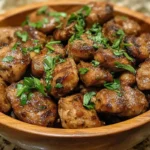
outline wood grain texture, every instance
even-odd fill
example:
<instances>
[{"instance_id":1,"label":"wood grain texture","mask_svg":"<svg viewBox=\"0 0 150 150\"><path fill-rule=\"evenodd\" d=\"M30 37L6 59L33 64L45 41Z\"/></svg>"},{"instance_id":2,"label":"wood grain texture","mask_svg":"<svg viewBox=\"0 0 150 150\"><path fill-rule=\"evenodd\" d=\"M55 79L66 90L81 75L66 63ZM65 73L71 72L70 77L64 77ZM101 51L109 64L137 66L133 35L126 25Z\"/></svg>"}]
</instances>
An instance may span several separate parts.
<instances>
[{"instance_id":1,"label":"wood grain texture","mask_svg":"<svg viewBox=\"0 0 150 150\"><path fill-rule=\"evenodd\" d=\"M147 136L150 135L150 111L149 111L132 119L119 123L102 127L97 128L83 129L62 129L50 128L42 127L25 123L14 119L1 113L0 114L0 134L10 141L28 150L36 150L40 149L45 150L89 150L124 150L129 148L141 141ZM50 5L55 9L59 11L64 11L69 13L80 8L84 4L90 2L90 0L77 0L73 2L68 0L56 0L58 1L50 0L52 1L33 4L15 9L8 12L0 17L0 26L15 26L19 25L24 20L26 15L37 8L46 5ZM130 9L114 6L115 14L119 14L129 16L137 20L143 27L143 31L150 31L150 19L142 14L129 10Z\"/></svg>"}]
</instances>

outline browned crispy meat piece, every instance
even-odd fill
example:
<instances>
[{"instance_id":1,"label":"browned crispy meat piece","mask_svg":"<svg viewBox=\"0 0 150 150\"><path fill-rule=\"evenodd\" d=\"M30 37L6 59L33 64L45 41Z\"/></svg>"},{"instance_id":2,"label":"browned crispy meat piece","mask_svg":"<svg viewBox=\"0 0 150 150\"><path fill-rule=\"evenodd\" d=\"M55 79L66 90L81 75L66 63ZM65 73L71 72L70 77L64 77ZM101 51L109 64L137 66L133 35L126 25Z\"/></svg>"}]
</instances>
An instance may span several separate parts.
<instances>
[{"instance_id":1,"label":"browned crispy meat piece","mask_svg":"<svg viewBox=\"0 0 150 150\"><path fill-rule=\"evenodd\" d=\"M122 64L128 65L132 64L131 63L126 57L122 56L119 57L112 53L114 52L110 49L99 49L99 50L95 52L94 59L100 62L101 66L104 66L102 67L109 69L107 70L116 71L114 72L119 71L124 71L121 69L116 67L116 62L118 62Z\"/></svg>"},{"instance_id":2,"label":"browned crispy meat piece","mask_svg":"<svg viewBox=\"0 0 150 150\"><path fill-rule=\"evenodd\" d=\"M114 114L118 114L119 116L128 117L133 117L138 115L146 111L148 107L148 103L144 94L136 88L132 88L129 86L123 86L125 85L121 86L121 95L118 94L118 92L107 89L103 89L97 93L96 98L95 104L95 108L97 112L101 112Z\"/></svg>"},{"instance_id":3,"label":"browned crispy meat piece","mask_svg":"<svg viewBox=\"0 0 150 150\"><path fill-rule=\"evenodd\" d=\"M87 73L83 74L80 74L80 78L81 80L87 87L92 86L102 86L105 82L109 82L113 81L113 77L112 76L108 71L103 69L99 66L95 67L90 63L85 62L81 61L80 62L78 66L78 70L80 71L80 69L87 69Z\"/></svg>"},{"instance_id":4,"label":"browned crispy meat piece","mask_svg":"<svg viewBox=\"0 0 150 150\"><path fill-rule=\"evenodd\" d=\"M143 93L136 88L132 88L128 86L123 86L122 88L122 92L124 99L125 106L125 110L120 114L119 114L120 116L129 117L133 117L145 112L148 108L148 102L144 94L145 93Z\"/></svg>"},{"instance_id":5,"label":"browned crispy meat piece","mask_svg":"<svg viewBox=\"0 0 150 150\"><path fill-rule=\"evenodd\" d=\"M46 56L50 56L54 58L54 57L61 56L62 58L66 55L65 48L60 44L54 44L51 46L55 49L52 51L51 51L47 48L45 47L41 52L41 54L39 54L32 58L31 70L33 75L37 77L42 77L44 73L44 60Z\"/></svg>"},{"instance_id":6,"label":"browned crispy meat piece","mask_svg":"<svg viewBox=\"0 0 150 150\"><path fill-rule=\"evenodd\" d=\"M115 24L114 20L109 20L111 21L106 22L103 27L102 30L103 35L108 38L111 42L112 44L118 37L116 34L117 32L120 28L121 27L117 24Z\"/></svg>"},{"instance_id":7,"label":"browned crispy meat piece","mask_svg":"<svg viewBox=\"0 0 150 150\"><path fill-rule=\"evenodd\" d=\"M120 79L121 84L124 85L131 86L135 84L136 80L136 79L135 75L129 72L124 72L126 73L121 74Z\"/></svg>"},{"instance_id":8,"label":"browned crispy meat piece","mask_svg":"<svg viewBox=\"0 0 150 150\"><path fill-rule=\"evenodd\" d=\"M136 60L140 61L144 61L145 59L149 57L150 49L150 43L147 41L150 40L150 34L142 34L142 35L138 37L132 36L134 35L130 36L127 36L124 41L126 43L130 45L126 47L126 50L128 53L129 54L133 57L137 59Z\"/></svg>"},{"instance_id":9,"label":"browned crispy meat piece","mask_svg":"<svg viewBox=\"0 0 150 150\"><path fill-rule=\"evenodd\" d=\"M60 23L64 18L63 17L59 17L60 20L57 20L56 17L55 17L57 12L51 8L47 7L46 11L44 13L38 14L38 11L35 11L29 15L29 21L33 23L38 23L38 21L40 25L42 22L42 28L41 25L37 29L40 31L44 33L51 33Z\"/></svg>"},{"instance_id":10,"label":"browned crispy meat piece","mask_svg":"<svg viewBox=\"0 0 150 150\"><path fill-rule=\"evenodd\" d=\"M122 30L124 31L126 35L135 35L139 33L141 29L140 25L135 21L126 17L118 16L115 17L115 18L111 20L104 24L102 31L105 37L107 37L112 43L118 38L118 34L117 36L116 34L118 30Z\"/></svg>"},{"instance_id":11,"label":"browned crispy meat piece","mask_svg":"<svg viewBox=\"0 0 150 150\"><path fill-rule=\"evenodd\" d=\"M138 69L137 70L136 79L138 87L140 90L150 90L150 59L147 59L145 62L141 63Z\"/></svg>"},{"instance_id":12,"label":"browned crispy meat piece","mask_svg":"<svg viewBox=\"0 0 150 150\"><path fill-rule=\"evenodd\" d=\"M24 28L23 26L23 31L26 31L28 34L29 38L28 38L30 42L31 38L33 40L40 40L38 41L42 44L45 44L46 42L46 35L32 27L26 26Z\"/></svg>"},{"instance_id":13,"label":"browned crispy meat piece","mask_svg":"<svg viewBox=\"0 0 150 150\"><path fill-rule=\"evenodd\" d=\"M20 30L18 30L21 34L26 33L27 33L28 39L27 37L27 41L23 42L17 35L17 39L18 37L17 41L21 43L19 46L21 50L22 51L26 51L22 53L29 53L31 58L31 59L39 53L41 53L39 52L43 49L47 39L46 40L46 35L41 32L40 32L33 28L28 26L26 26L24 27ZM37 53L36 51L37 49Z\"/></svg>"},{"instance_id":14,"label":"browned crispy meat piece","mask_svg":"<svg viewBox=\"0 0 150 150\"><path fill-rule=\"evenodd\" d=\"M16 40L15 33L17 30L22 29L19 27L1 27L0 30L0 49L4 47L5 46L7 46L11 43Z\"/></svg>"},{"instance_id":15,"label":"browned crispy meat piece","mask_svg":"<svg viewBox=\"0 0 150 150\"><path fill-rule=\"evenodd\" d=\"M13 42L7 47L3 47L0 51L0 76L7 82L12 83L20 80L21 78L24 74L30 62L30 58L28 54L26 55L22 54L22 53L18 47L16 50L12 50L13 45L14 47L15 42Z\"/></svg>"},{"instance_id":16,"label":"browned crispy meat piece","mask_svg":"<svg viewBox=\"0 0 150 150\"><path fill-rule=\"evenodd\" d=\"M127 17L121 16L117 16L115 17L114 18L114 22L120 26L127 35L131 35L132 34L137 35L141 30L141 26L138 24L139 23L134 20Z\"/></svg>"},{"instance_id":17,"label":"browned crispy meat piece","mask_svg":"<svg viewBox=\"0 0 150 150\"><path fill-rule=\"evenodd\" d=\"M71 58L67 58L65 62L58 64L56 66L53 73L53 78L51 84L52 88L50 92L53 96L57 98L65 95L74 90L74 89L77 85L79 80L78 75L78 73L76 65L73 59ZM61 84L63 86L61 87L57 87L57 84Z\"/></svg>"},{"instance_id":18,"label":"browned crispy meat piece","mask_svg":"<svg viewBox=\"0 0 150 150\"><path fill-rule=\"evenodd\" d=\"M63 98L59 99L58 110L62 125L63 128L67 128L71 129L78 128L84 128L97 127L102 126L102 122L99 119L97 115L95 110L93 109L89 110L85 108L84 109L83 102L83 95L81 94L76 94L74 95Z\"/></svg>"},{"instance_id":19,"label":"browned crispy meat piece","mask_svg":"<svg viewBox=\"0 0 150 150\"><path fill-rule=\"evenodd\" d=\"M68 40L75 32L74 25L75 27L75 22L72 23L68 25L65 25L65 24L60 28L55 30L53 34L55 40L59 40L64 41Z\"/></svg>"},{"instance_id":20,"label":"browned crispy meat piece","mask_svg":"<svg viewBox=\"0 0 150 150\"><path fill-rule=\"evenodd\" d=\"M20 102L20 97L19 99L16 95L17 93L16 84L11 84L7 89L7 96L9 100L11 103L14 113L17 117L19 119L25 122L37 125L44 126L53 126L53 124L57 116L57 107L55 103L48 97L44 97L41 93L37 92L32 92L32 96L31 98L26 105L22 106Z\"/></svg>"},{"instance_id":21,"label":"browned crispy meat piece","mask_svg":"<svg viewBox=\"0 0 150 150\"><path fill-rule=\"evenodd\" d=\"M31 27L27 26L23 27L24 28L20 27L6 27L0 28L1 33L0 34L0 48L3 48L4 46L8 46L14 42L18 43L18 45L17 45L23 53L24 53L31 52L30 53L31 57L33 57L35 55L32 49L34 48L37 49L37 47L41 47L39 48L42 49L44 44L46 43L46 35L45 35L42 33L38 31ZM21 36L25 38L27 37L27 40L23 41L22 40ZM20 34L20 37L17 35ZM27 47L29 50L27 51ZM25 48L26 50L27 52L26 52L25 52Z\"/></svg>"},{"instance_id":22,"label":"browned crispy meat piece","mask_svg":"<svg viewBox=\"0 0 150 150\"><path fill-rule=\"evenodd\" d=\"M89 15L89 16L86 17L86 21L88 25L88 26L92 26L94 23L98 23L102 24L109 20L113 17L113 6L109 4L105 3L94 2L89 5L91 7L91 11Z\"/></svg>"},{"instance_id":23,"label":"browned crispy meat piece","mask_svg":"<svg viewBox=\"0 0 150 150\"><path fill-rule=\"evenodd\" d=\"M80 39L78 40L79 39L72 41L74 42L69 42L67 48L68 52L68 56L71 57L77 62L81 60L89 60L93 58L93 53L94 55L95 50L93 46L93 41L90 39L89 39L87 34L83 34L81 37L81 41Z\"/></svg>"},{"instance_id":24,"label":"browned crispy meat piece","mask_svg":"<svg viewBox=\"0 0 150 150\"><path fill-rule=\"evenodd\" d=\"M103 89L99 91L96 95L95 108L97 112L101 112L114 114L123 112L124 108L125 110L125 106L124 99L120 96L119 96L117 92L112 90L107 89Z\"/></svg>"},{"instance_id":25,"label":"browned crispy meat piece","mask_svg":"<svg viewBox=\"0 0 150 150\"><path fill-rule=\"evenodd\" d=\"M42 50L50 53L55 53L59 55L64 58L66 55L66 47L60 42L62 41L53 41L55 40L51 37L48 37L47 40L47 44L45 46L44 50ZM54 42L56 44L51 44L51 42ZM50 44L50 48L48 48L49 46ZM59 42L61 43L56 43Z\"/></svg>"},{"instance_id":26,"label":"browned crispy meat piece","mask_svg":"<svg viewBox=\"0 0 150 150\"><path fill-rule=\"evenodd\" d=\"M6 89L7 87L5 83L1 77L0 80L0 112L6 113L10 110L11 106L7 98L6 93Z\"/></svg>"},{"instance_id":27,"label":"browned crispy meat piece","mask_svg":"<svg viewBox=\"0 0 150 150\"><path fill-rule=\"evenodd\" d=\"M42 77L44 73L44 59L47 57L45 56L49 56L53 58L57 56L60 56L55 53L51 53L47 54L45 53L41 53L43 54L35 55L37 56L33 57L31 67L32 74L37 77Z\"/></svg>"}]
</instances>

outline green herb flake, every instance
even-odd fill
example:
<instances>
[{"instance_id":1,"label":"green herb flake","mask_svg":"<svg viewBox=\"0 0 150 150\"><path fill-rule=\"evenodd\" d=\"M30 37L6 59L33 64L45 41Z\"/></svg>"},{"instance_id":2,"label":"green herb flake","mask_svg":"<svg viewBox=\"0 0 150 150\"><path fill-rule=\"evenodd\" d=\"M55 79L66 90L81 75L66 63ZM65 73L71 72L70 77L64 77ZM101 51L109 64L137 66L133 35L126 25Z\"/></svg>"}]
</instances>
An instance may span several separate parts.
<instances>
[{"instance_id":1,"label":"green herb flake","mask_svg":"<svg viewBox=\"0 0 150 150\"><path fill-rule=\"evenodd\" d=\"M75 22L75 28L74 26L75 30L75 34L73 34L69 40L69 42L72 42L77 39L81 39L81 35L85 32L85 28L86 24L85 21L85 17L88 16L91 11L91 8L88 6L84 6L84 7L80 9L80 10L75 13L71 14L68 20L67 25L71 24L71 23Z\"/></svg>"},{"instance_id":2,"label":"green herb flake","mask_svg":"<svg viewBox=\"0 0 150 150\"><path fill-rule=\"evenodd\" d=\"M32 87L34 84L33 78L31 77L25 77L23 81L23 84L29 87Z\"/></svg>"},{"instance_id":3,"label":"green herb flake","mask_svg":"<svg viewBox=\"0 0 150 150\"><path fill-rule=\"evenodd\" d=\"M46 12L48 8L48 6L44 6L40 8L37 10L37 15L46 14Z\"/></svg>"},{"instance_id":4,"label":"green herb flake","mask_svg":"<svg viewBox=\"0 0 150 150\"><path fill-rule=\"evenodd\" d=\"M28 101L27 95L24 93L23 93L20 98L20 104L23 106L27 104L27 99Z\"/></svg>"},{"instance_id":5,"label":"green herb flake","mask_svg":"<svg viewBox=\"0 0 150 150\"><path fill-rule=\"evenodd\" d=\"M62 63L66 62L66 60L62 58L59 58L58 63Z\"/></svg>"},{"instance_id":6,"label":"green herb flake","mask_svg":"<svg viewBox=\"0 0 150 150\"><path fill-rule=\"evenodd\" d=\"M28 25L29 23L29 17L28 15L23 23L22 21L22 26Z\"/></svg>"},{"instance_id":7,"label":"green herb flake","mask_svg":"<svg viewBox=\"0 0 150 150\"><path fill-rule=\"evenodd\" d=\"M38 43L40 41L36 39L33 40L34 43Z\"/></svg>"},{"instance_id":8,"label":"green herb flake","mask_svg":"<svg viewBox=\"0 0 150 150\"><path fill-rule=\"evenodd\" d=\"M132 57L128 55L129 54L124 51L123 53L126 58L132 62L134 62L134 58L132 58Z\"/></svg>"},{"instance_id":9,"label":"green herb flake","mask_svg":"<svg viewBox=\"0 0 150 150\"><path fill-rule=\"evenodd\" d=\"M50 16L54 17L56 22L60 22L60 18L63 17L64 18L68 15L64 12L50 12L49 15Z\"/></svg>"},{"instance_id":10,"label":"green herb flake","mask_svg":"<svg viewBox=\"0 0 150 150\"><path fill-rule=\"evenodd\" d=\"M17 86L17 97L19 97L24 93L29 91L30 87L27 86L20 83L18 83Z\"/></svg>"},{"instance_id":11,"label":"green herb flake","mask_svg":"<svg viewBox=\"0 0 150 150\"><path fill-rule=\"evenodd\" d=\"M83 102L83 106L87 108L88 109L94 109L94 104L95 103L91 102L92 97L96 95L96 93L92 91L93 92L89 92L85 94L84 93Z\"/></svg>"},{"instance_id":12,"label":"green herb flake","mask_svg":"<svg viewBox=\"0 0 150 150\"><path fill-rule=\"evenodd\" d=\"M31 100L33 96L33 93L29 93L28 96L28 100Z\"/></svg>"},{"instance_id":13,"label":"green herb flake","mask_svg":"<svg viewBox=\"0 0 150 150\"><path fill-rule=\"evenodd\" d=\"M115 49L119 47L122 39L118 39L116 40L115 40L112 46L113 49Z\"/></svg>"},{"instance_id":14,"label":"green herb flake","mask_svg":"<svg viewBox=\"0 0 150 150\"><path fill-rule=\"evenodd\" d=\"M113 80L115 81L108 83L104 83L104 87L110 90L112 90L118 93L118 96L121 96L120 85L120 80L116 79Z\"/></svg>"},{"instance_id":15,"label":"green herb flake","mask_svg":"<svg viewBox=\"0 0 150 150\"><path fill-rule=\"evenodd\" d=\"M26 105L27 101L31 99L33 95L32 92L32 90L36 90L38 91L45 96L46 96L45 89L44 85L42 84L38 78L32 77L25 77L23 81L23 83L18 83L16 87L17 89L17 91L16 96L20 98L20 101L21 105Z\"/></svg>"},{"instance_id":16,"label":"green herb flake","mask_svg":"<svg viewBox=\"0 0 150 150\"><path fill-rule=\"evenodd\" d=\"M13 50L14 52L21 43L20 42L16 42L12 48L12 52Z\"/></svg>"},{"instance_id":17,"label":"green herb flake","mask_svg":"<svg viewBox=\"0 0 150 150\"><path fill-rule=\"evenodd\" d=\"M64 86L60 83L56 83L55 88L62 88Z\"/></svg>"},{"instance_id":18,"label":"green herb flake","mask_svg":"<svg viewBox=\"0 0 150 150\"><path fill-rule=\"evenodd\" d=\"M41 50L42 46L40 44L38 45L37 45L33 47L29 47L28 46L27 51L34 51L35 53L39 53Z\"/></svg>"},{"instance_id":19,"label":"green herb flake","mask_svg":"<svg viewBox=\"0 0 150 150\"><path fill-rule=\"evenodd\" d=\"M56 60L59 58L55 57L54 58L50 56L46 56L44 60L44 66L45 74L46 88L48 92L51 88L51 86L50 82L52 78L52 74L56 64Z\"/></svg>"},{"instance_id":20,"label":"green herb flake","mask_svg":"<svg viewBox=\"0 0 150 150\"><path fill-rule=\"evenodd\" d=\"M94 67L98 67L100 64L101 63L95 60L92 60L92 64Z\"/></svg>"},{"instance_id":21,"label":"green herb flake","mask_svg":"<svg viewBox=\"0 0 150 150\"><path fill-rule=\"evenodd\" d=\"M87 29L86 33L90 36L87 37L90 39L94 42L93 47L96 49L98 49L100 46L101 45L105 46L103 47L108 47L108 39L103 36L102 31L102 26L101 28L100 24L96 23L94 24L93 25L88 31Z\"/></svg>"},{"instance_id":22,"label":"green herb flake","mask_svg":"<svg viewBox=\"0 0 150 150\"><path fill-rule=\"evenodd\" d=\"M122 56L123 54L123 50L117 49L115 50L113 50L113 54L116 56Z\"/></svg>"},{"instance_id":23,"label":"green herb flake","mask_svg":"<svg viewBox=\"0 0 150 150\"><path fill-rule=\"evenodd\" d=\"M121 68L127 70L132 73L135 74L136 74L136 70L130 65L120 64L122 63L116 62L115 63L115 64L117 68Z\"/></svg>"},{"instance_id":24,"label":"green herb flake","mask_svg":"<svg viewBox=\"0 0 150 150\"><path fill-rule=\"evenodd\" d=\"M43 27L43 25L49 23L49 19L48 18L44 18L41 20L36 22L32 22L28 19L29 20L23 23L24 24L29 25L31 27L39 29Z\"/></svg>"},{"instance_id":25,"label":"green herb flake","mask_svg":"<svg viewBox=\"0 0 150 150\"><path fill-rule=\"evenodd\" d=\"M124 48L125 47L129 47L134 45L131 43L123 43Z\"/></svg>"},{"instance_id":26,"label":"green herb flake","mask_svg":"<svg viewBox=\"0 0 150 150\"><path fill-rule=\"evenodd\" d=\"M79 11L76 12L79 14L83 14L84 17L86 17L90 14L91 10L91 9L92 8L87 5L83 6Z\"/></svg>"},{"instance_id":27,"label":"green herb flake","mask_svg":"<svg viewBox=\"0 0 150 150\"><path fill-rule=\"evenodd\" d=\"M41 84L40 80L34 77L33 76L34 85L37 90L45 96L46 96L46 94L44 90L44 86L45 85Z\"/></svg>"},{"instance_id":28,"label":"green herb flake","mask_svg":"<svg viewBox=\"0 0 150 150\"><path fill-rule=\"evenodd\" d=\"M120 29L115 33L118 35L124 36L125 34L123 30L121 29Z\"/></svg>"},{"instance_id":29,"label":"green herb flake","mask_svg":"<svg viewBox=\"0 0 150 150\"><path fill-rule=\"evenodd\" d=\"M14 59L15 58L11 56L7 56L3 58L2 61L3 62L12 62Z\"/></svg>"},{"instance_id":30,"label":"green herb flake","mask_svg":"<svg viewBox=\"0 0 150 150\"><path fill-rule=\"evenodd\" d=\"M24 32L17 31L16 34L23 42L26 42L28 39L28 33L24 31Z\"/></svg>"},{"instance_id":31,"label":"green herb flake","mask_svg":"<svg viewBox=\"0 0 150 150\"><path fill-rule=\"evenodd\" d=\"M47 48L52 52L55 50L53 46L55 44L61 44L61 41L51 41L46 44L46 48Z\"/></svg>"},{"instance_id":32,"label":"green herb flake","mask_svg":"<svg viewBox=\"0 0 150 150\"><path fill-rule=\"evenodd\" d=\"M79 71L80 74L82 75L86 74L89 70L88 68L80 68Z\"/></svg>"},{"instance_id":33,"label":"green herb flake","mask_svg":"<svg viewBox=\"0 0 150 150\"><path fill-rule=\"evenodd\" d=\"M28 50L29 49L24 47L22 48L21 49L21 50L23 54L27 54Z\"/></svg>"}]
</instances>

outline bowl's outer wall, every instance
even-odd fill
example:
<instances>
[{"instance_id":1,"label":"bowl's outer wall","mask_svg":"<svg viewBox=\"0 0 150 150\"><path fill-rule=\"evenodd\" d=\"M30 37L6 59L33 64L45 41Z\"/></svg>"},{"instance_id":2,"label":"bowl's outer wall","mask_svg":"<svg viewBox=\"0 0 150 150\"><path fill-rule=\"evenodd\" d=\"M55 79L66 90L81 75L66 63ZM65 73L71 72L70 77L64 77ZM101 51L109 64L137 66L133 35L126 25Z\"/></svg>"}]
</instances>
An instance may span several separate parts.
<instances>
[{"instance_id":1,"label":"bowl's outer wall","mask_svg":"<svg viewBox=\"0 0 150 150\"><path fill-rule=\"evenodd\" d=\"M14 143L27 150L125 150L132 147L133 146L148 136L149 134L150 123L148 123L144 125L130 130L111 135L99 136L94 137L74 138L73 136L69 138L70 137L53 137L38 135L36 135L9 128L5 126L0 126L0 133L9 140Z\"/></svg>"},{"instance_id":2,"label":"bowl's outer wall","mask_svg":"<svg viewBox=\"0 0 150 150\"><path fill-rule=\"evenodd\" d=\"M70 136L63 136L64 130L61 133L61 130L57 131L57 136L50 135L50 132L55 133L56 129L49 129L51 130L45 133L46 129L38 128L37 126L29 126L27 129L31 129L27 132L26 132L26 128L28 125L22 123L4 115L4 114L0 113L0 134L12 142L28 150L87 150L125 150L131 147L141 141L150 134L150 129L149 131L150 123L150 111L129 121L108 127L104 127L92 129L89 129L81 133L79 130L74 131L74 130L68 132ZM62 11L71 12L80 8L82 4L87 2L81 0L76 0L75 4L71 4L74 2L68 1L51 1L46 3L36 4L19 8L8 13L0 17L0 26L15 26L20 25L23 20L24 20L26 15L32 11L40 6L49 4L58 11ZM141 14L131 11L125 8L122 8L115 6L115 13L117 14L126 15L131 17L137 20L143 27L143 31L150 31L150 19ZM34 127L36 132L36 133L29 131L33 131ZM58 135L60 131L60 137ZM40 134L43 132L45 134ZM97 136L96 134L97 131Z\"/></svg>"}]
</instances>

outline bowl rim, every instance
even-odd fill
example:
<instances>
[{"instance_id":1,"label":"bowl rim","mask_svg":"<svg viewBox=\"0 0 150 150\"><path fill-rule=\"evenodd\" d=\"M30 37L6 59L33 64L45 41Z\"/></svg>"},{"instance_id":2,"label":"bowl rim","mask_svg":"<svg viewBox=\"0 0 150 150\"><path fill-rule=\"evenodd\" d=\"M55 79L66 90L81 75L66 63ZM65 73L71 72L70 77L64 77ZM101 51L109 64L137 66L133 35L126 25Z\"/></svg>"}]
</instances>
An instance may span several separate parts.
<instances>
[{"instance_id":1,"label":"bowl rim","mask_svg":"<svg viewBox=\"0 0 150 150\"><path fill-rule=\"evenodd\" d=\"M9 128L18 131L31 134L45 136L49 137L66 138L71 138L78 137L76 138L88 137L92 137L108 135L115 134L117 133L126 131L131 129L136 128L150 122L150 110L138 116L119 123L114 124L101 127L92 128L78 129L69 129L51 128L34 125L23 122L15 119L0 112L0 126ZM40 7L46 5L53 6L58 5L83 5L88 3L92 1L90 0L85 0L87 1L81 0L77 0L74 2L68 1L67 4L65 0L58 1L52 0L51 1L35 3L20 7L11 10L0 16L0 22L14 15L16 15L22 12L29 11ZM137 19L138 20L145 22L145 23L150 25L150 18L138 12L136 12L127 8L123 7L117 6L113 4L115 12L123 13L124 14Z\"/></svg>"}]
</instances>

